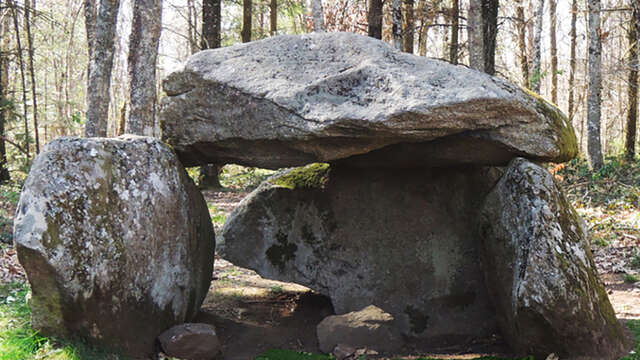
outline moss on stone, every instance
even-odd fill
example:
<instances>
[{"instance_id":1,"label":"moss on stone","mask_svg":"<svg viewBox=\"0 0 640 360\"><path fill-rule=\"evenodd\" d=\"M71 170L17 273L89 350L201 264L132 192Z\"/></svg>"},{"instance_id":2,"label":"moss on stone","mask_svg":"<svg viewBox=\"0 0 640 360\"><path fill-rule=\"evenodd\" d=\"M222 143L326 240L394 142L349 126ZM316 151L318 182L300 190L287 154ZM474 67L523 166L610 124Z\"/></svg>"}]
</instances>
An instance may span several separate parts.
<instances>
[{"instance_id":1,"label":"moss on stone","mask_svg":"<svg viewBox=\"0 0 640 360\"><path fill-rule=\"evenodd\" d=\"M549 120L553 130L558 137L556 144L558 147L559 152L557 157L565 161L575 158L578 154L578 147L576 133L570 120L555 106L545 100L544 98L528 89L524 88L523 90L529 95L535 99L537 111L544 115Z\"/></svg>"},{"instance_id":2,"label":"moss on stone","mask_svg":"<svg viewBox=\"0 0 640 360\"><path fill-rule=\"evenodd\" d=\"M274 185L290 189L321 188L327 183L330 169L330 165L325 163L315 163L302 167L293 169L271 179L270 182Z\"/></svg>"}]
</instances>

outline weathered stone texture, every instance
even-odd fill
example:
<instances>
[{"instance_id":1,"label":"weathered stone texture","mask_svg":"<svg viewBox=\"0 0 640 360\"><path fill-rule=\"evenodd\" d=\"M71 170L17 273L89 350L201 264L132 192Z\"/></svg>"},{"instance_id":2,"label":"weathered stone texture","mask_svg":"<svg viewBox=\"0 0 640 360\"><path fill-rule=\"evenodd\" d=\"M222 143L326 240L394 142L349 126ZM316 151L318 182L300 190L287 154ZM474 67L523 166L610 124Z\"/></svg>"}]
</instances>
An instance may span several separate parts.
<instances>
[{"instance_id":1,"label":"weathered stone texture","mask_svg":"<svg viewBox=\"0 0 640 360\"><path fill-rule=\"evenodd\" d=\"M198 323L185 323L173 327L165 331L158 337L161 347L166 355L184 360L207 360L222 359L221 352L222 347L214 326L208 324Z\"/></svg>"},{"instance_id":2,"label":"weathered stone texture","mask_svg":"<svg viewBox=\"0 0 640 360\"><path fill-rule=\"evenodd\" d=\"M481 254L489 292L495 304L501 331L513 348L523 354L533 354L543 359L550 353L556 353L563 359L615 360L624 355L626 347L624 335L596 271L588 243L588 236L578 215L562 193L547 170L522 158L517 158L511 162L505 174L488 196L482 208L479 227L483 244Z\"/></svg>"},{"instance_id":3,"label":"weathered stone texture","mask_svg":"<svg viewBox=\"0 0 640 360\"><path fill-rule=\"evenodd\" d=\"M339 344L354 348L366 348L382 352L387 352L398 351L403 345L403 340L401 334L393 324L394 320L393 316L385 312L372 304L359 311L351 312L346 314L329 316L321 321L317 327L317 334L320 350L326 353L331 353L335 348Z\"/></svg>"},{"instance_id":4,"label":"weathered stone texture","mask_svg":"<svg viewBox=\"0 0 640 360\"><path fill-rule=\"evenodd\" d=\"M316 164L293 170L268 180L242 202L228 220L222 232L221 249L224 257L237 265L254 269L261 275L269 278L300 283L330 297L337 313L356 311L370 304L376 305L395 318L399 329L406 335L428 338L435 344L492 335L496 331L495 316L485 289L483 274L478 262L478 240L471 231L475 212L498 176L495 172L477 168L453 169L406 169L391 171L376 169L354 169Z\"/></svg>"},{"instance_id":5,"label":"weathered stone texture","mask_svg":"<svg viewBox=\"0 0 640 360\"><path fill-rule=\"evenodd\" d=\"M101 344L116 348L136 357L142 357L151 353L156 336L168 327L188 320L195 315L208 289L212 274L215 239L206 203L172 151L160 141L150 138L130 136L113 139L97 138L60 138L49 143L36 159L24 187L16 214L14 231L19 259L26 271L32 290L32 325L44 334L61 336L74 335L86 336Z\"/></svg>"},{"instance_id":6,"label":"weathered stone texture","mask_svg":"<svg viewBox=\"0 0 640 360\"><path fill-rule=\"evenodd\" d=\"M161 118L164 139L173 146L185 165L234 163L271 168L305 165L317 161L334 161L368 153L374 150L384 152L388 145L422 147L437 139L446 143L450 140L461 150L449 153L452 163L505 164L516 155L542 160L565 161L577 155L577 142L571 124L559 110L542 99L505 81L471 69L396 51L377 39L349 33L318 33L303 35L274 37L245 44L200 52L191 57L182 70L172 74L163 82L168 96L164 102ZM408 156L406 166L432 165L442 159L436 155L435 160L429 156ZM483 152L473 151L476 146L490 147L491 151ZM376 166L395 166L392 161ZM362 163L368 166L372 159L366 159Z\"/></svg>"}]
</instances>

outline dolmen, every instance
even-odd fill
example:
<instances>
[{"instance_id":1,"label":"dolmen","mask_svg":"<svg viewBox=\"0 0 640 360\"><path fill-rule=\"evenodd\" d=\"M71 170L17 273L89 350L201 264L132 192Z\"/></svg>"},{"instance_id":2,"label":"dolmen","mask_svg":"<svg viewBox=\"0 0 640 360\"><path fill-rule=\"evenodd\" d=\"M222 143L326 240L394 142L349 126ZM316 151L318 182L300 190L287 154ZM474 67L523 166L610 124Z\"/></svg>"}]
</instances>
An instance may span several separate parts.
<instances>
[{"instance_id":1,"label":"dolmen","mask_svg":"<svg viewBox=\"0 0 640 360\"><path fill-rule=\"evenodd\" d=\"M172 326L190 322L202 303L211 279L215 237L204 199L184 170L184 166L231 163L282 170L262 184L237 207L218 236L217 251L235 264L253 269L266 278L297 282L329 297L338 315L357 312L372 305L393 320L393 334L434 345L464 344L499 334L516 353L544 358L552 352L564 359L615 360L632 345L627 341L596 272L583 223L541 162L562 162L574 158L579 150L572 125L554 105L508 82L464 67L399 52L379 40L349 33L320 33L297 36L284 36L197 53L162 83L167 94L160 115L164 141L132 136L109 139L64 138L50 142L35 161L21 197L14 229L19 258L32 285L32 325L46 335L80 335L140 358L152 356L156 337Z\"/></svg>"},{"instance_id":2,"label":"dolmen","mask_svg":"<svg viewBox=\"0 0 640 360\"><path fill-rule=\"evenodd\" d=\"M203 51L191 57L182 69L170 75L163 83L166 94L161 117L163 136L186 166L230 163L269 168L288 168L268 180L241 202L226 223L218 240L218 251L234 264L253 269L264 277L299 283L329 297L339 315L374 305L393 316L402 335L435 345L470 342L500 334L515 352L544 358L552 352L564 359L618 359L629 346L595 269L585 226L541 162L564 162L577 156L578 148L573 126L558 109L541 98L503 80L464 67L399 52L377 39L346 33L323 33L298 36L281 36L227 48Z\"/></svg>"}]
</instances>

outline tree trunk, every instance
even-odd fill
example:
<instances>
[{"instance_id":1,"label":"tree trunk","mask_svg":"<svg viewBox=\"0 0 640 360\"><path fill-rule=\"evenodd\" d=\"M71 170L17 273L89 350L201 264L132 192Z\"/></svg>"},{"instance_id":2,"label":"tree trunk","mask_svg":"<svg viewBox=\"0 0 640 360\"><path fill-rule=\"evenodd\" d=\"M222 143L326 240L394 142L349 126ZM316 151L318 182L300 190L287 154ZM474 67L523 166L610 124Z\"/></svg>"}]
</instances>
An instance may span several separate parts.
<instances>
[{"instance_id":1,"label":"tree trunk","mask_svg":"<svg viewBox=\"0 0 640 360\"><path fill-rule=\"evenodd\" d=\"M29 148L29 134L28 121L27 98L27 93L25 75L23 52L20 35L20 28L18 22L18 15L15 3L11 0L9 0L8 4L11 8L17 48L17 55L19 64L22 88L24 125L24 147L27 159L30 159Z\"/></svg>"},{"instance_id":2,"label":"tree trunk","mask_svg":"<svg viewBox=\"0 0 640 360\"><path fill-rule=\"evenodd\" d=\"M568 110L568 116L570 121L572 121L574 116L574 93L576 65L576 49L577 41L576 26L578 9L577 4L577 0L572 0L571 15L570 44L570 68L569 81ZM582 143L580 143L580 148L582 148Z\"/></svg>"},{"instance_id":3,"label":"tree trunk","mask_svg":"<svg viewBox=\"0 0 640 360\"><path fill-rule=\"evenodd\" d=\"M194 0L187 0L187 7L188 29L188 37L190 53L193 54L198 51L197 30L197 20L196 11L195 7ZM203 3L203 14L204 12L204 8L206 5L206 0Z\"/></svg>"},{"instance_id":4,"label":"tree trunk","mask_svg":"<svg viewBox=\"0 0 640 360\"><path fill-rule=\"evenodd\" d=\"M382 39L382 25L383 15L382 17L383 4L382 0L369 0L368 19L368 36L373 37L378 39Z\"/></svg>"},{"instance_id":5,"label":"tree trunk","mask_svg":"<svg viewBox=\"0 0 640 360\"><path fill-rule=\"evenodd\" d=\"M221 35L221 0L204 0L203 5L202 27L203 37L203 49L212 48L218 48L222 45L220 41ZM200 171L199 184L201 188L205 188L218 189L222 188L219 181L219 174L221 167L215 164L208 164L201 166ZM275 12L273 7L276 0L272 0L271 5L271 28L272 32L275 26L274 16Z\"/></svg>"},{"instance_id":6,"label":"tree trunk","mask_svg":"<svg viewBox=\"0 0 640 360\"><path fill-rule=\"evenodd\" d=\"M201 189L209 189L214 190L223 188L219 181L219 173L222 168L213 164L209 164L200 167L200 174L198 184Z\"/></svg>"},{"instance_id":7,"label":"tree trunk","mask_svg":"<svg viewBox=\"0 0 640 360\"><path fill-rule=\"evenodd\" d=\"M202 41L201 48L204 49L217 48L221 47L221 0L204 0L202 6Z\"/></svg>"},{"instance_id":8,"label":"tree trunk","mask_svg":"<svg viewBox=\"0 0 640 360\"><path fill-rule=\"evenodd\" d=\"M491 75L495 75L495 56L497 28L498 0L470 0L468 20L469 46L470 67L477 70L485 72Z\"/></svg>"},{"instance_id":9,"label":"tree trunk","mask_svg":"<svg viewBox=\"0 0 640 360\"><path fill-rule=\"evenodd\" d=\"M541 41L543 18L544 4L544 0L538 0L535 17L534 39L533 46L533 66L532 71L531 84L530 89L537 93L540 93L541 82L542 78L541 63Z\"/></svg>"},{"instance_id":10,"label":"tree trunk","mask_svg":"<svg viewBox=\"0 0 640 360\"><path fill-rule=\"evenodd\" d=\"M551 83L552 81L551 94L552 101L555 105L558 103L558 65L557 46L556 35L557 13L557 5L556 0L549 0L550 16L550 44L551 66Z\"/></svg>"},{"instance_id":11,"label":"tree trunk","mask_svg":"<svg viewBox=\"0 0 640 360\"><path fill-rule=\"evenodd\" d=\"M7 73L5 72L6 66L5 67L6 57L4 56L0 56L0 184L10 180L10 174L8 170L8 166L6 154L6 146L4 138L6 137L5 128L5 124L6 118L4 108L6 93ZM4 48L4 37L7 36L7 30L4 21L0 21L0 53L4 54L8 49ZM0 0L0 10L2 7L2 0Z\"/></svg>"},{"instance_id":12,"label":"tree trunk","mask_svg":"<svg viewBox=\"0 0 640 360\"><path fill-rule=\"evenodd\" d=\"M458 41L459 31L459 15L460 11L459 0L452 0L451 17L452 17L451 38L451 43L449 57L449 61L454 65L458 63L458 49L459 45Z\"/></svg>"},{"instance_id":13,"label":"tree trunk","mask_svg":"<svg viewBox=\"0 0 640 360\"><path fill-rule=\"evenodd\" d=\"M603 165L603 157L601 141L601 88L602 84L601 71L601 52L602 52L600 15L601 7L601 0L588 0L588 19L589 53L588 68L589 82L587 132L588 130L587 143L587 149L589 164L592 169L596 171L600 169Z\"/></svg>"},{"instance_id":14,"label":"tree trunk","mask_svg":"<svg viewBox=\"0 0 640 360\"><path fill-rule=\"evenodd\" d=\"M529 88L529 62L527 53L526 38L526 20L523 3L522 4L523 0L518 0L516 9L517 27L518 36L519 58L522 75L522 82L524 87Z\"/></svg>"},{"instance_id":15,"label":"tree trunk","mask_svg":"<svg viewBox=\"0 0 640 360\"><path fill-rule=\"evenodd\" d=\"M628 99L629 107L626 126L625 156L630 160L634 159L635 155L635 149L637 130L638 106L638 69L640 65L638 55L640 44L638 41L638 32L640 17L640 5L636 0L634 7L632 19L628 33L629 45L629 57L628 61L630 68L628 80Z\"/></svg>"},{"instance_id":16,"label":"tree trunk","mask_svg":"<svg viewBox=\"0 0 640 360\"><path fill-rule=\"evenodd\" d=\"M84 0L84 8L85 24L87 39L87 47L88 51L89 59L91 59L95 41L96 22L97 14L96 4L96 0ZM90 66L88 66L88 78L90 73Z\"/></svg>"},{"instance_id":17,"label":"tree trunk","mask_svg":"<svg viewBox=\"0 0 640 360\"><path fill-rule=\"evenodd\" d=\"M31 12L35 13L35 0L33 2L33 7L29 7L28 1L25 1L24 18L25 16L25 27L27 34L27 40L29 63L29 69L31 81L32 105L32 113L34 128L35 146L36 154L39 154L40 146L38 124L38 120L36 88L34 60L34 56L33 35L31 29Z\"/></svg>"},{"instance_id":18,"label":"tree trunk","mask_svg":"<svg viewBox=\"0 0 640 360\"><path fill-rule=\"evenodd\" d=\"M110 86L111 76L115 46L114 42L116 30L117 17L119 8L119 0L100 0L100 4L95 26L95 32L94 47L91 52L92 54L89 65L89 74L87 88L87 103L85 135L88 137L107 137L108 114L110 94Z\"/></svg>"},{"instance_id":19,"label":"tree trunk","mask_svg":"<svg viewBox=\"0 0 640 360\"><path fill-rule=\"evenodd\" d=\"M253 8L252 0L243 0L243 22L241 32L242 43L250 42L252 33L252 6Z\"/></svg>"},{"instance_id":20,"label":"tree trunk","mask_svg":"<svg viewBox=\"0 0 640 360\"><path fill-rule=\"evenodd\" d=\"M277 0L271 0L270 3L270 35L273 36L277 35L277 11L278 9L277 4Z\"/></svg>"},{"instance_id":21,"label":"tree trunk","mask_svg":"<svg viewBox=\"0 0 640 360\"><path fill-rule=\"evenodd\" d=\"M325 31L324 14L323 6L322 4L322 0L311 0L312 12L313 22L313 26L314 32L321 32Z\"/></svg>"},{"instance_id":22,"label":"tree trunk","mask_svg":"<svg viewBox=\"0 0 640 360\"><path fill-rule=\"evenodd\" d=\"M404 0L404 15L403 47L403 51L409 53L413 54L414 50L415 19L414 0Z\"/></svg>"},{"instance_id":23,"label":"tree trunk","mask_svg":"<svg viewBox=\"0 0 640 360\"><path fill-rule=\"evenodd\" d=\"M128 133L147 136L155 136L156 106L157 102L156 93L156 69L159 41L162 25L162 0L134 0L133 15L129 46L128 67L130 99L130 108L126 131Z\"/></svg>"},{"instance_id":24,"label":"tree trunk","mask_svg":"<svg viewBox=\"0 0 640 360\"><path fill-rule=\"evenodd\" d=\"M392 0L392 22L393 44L394 48L398 50L402 50L403 45L402 26L402 12L401 7L402 5L401 0Z\"/></svg>"}]
</instances>

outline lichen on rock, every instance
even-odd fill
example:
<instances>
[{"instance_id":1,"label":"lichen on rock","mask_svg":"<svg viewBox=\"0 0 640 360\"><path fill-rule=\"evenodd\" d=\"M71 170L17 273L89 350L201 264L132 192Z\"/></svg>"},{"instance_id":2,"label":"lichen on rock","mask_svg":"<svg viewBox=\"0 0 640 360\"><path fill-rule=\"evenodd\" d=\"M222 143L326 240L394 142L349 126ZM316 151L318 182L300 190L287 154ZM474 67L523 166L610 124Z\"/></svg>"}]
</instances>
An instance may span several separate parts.
<instances>
[{"instance_id":1,"label":"lichen on rock","mask_svg":"<svg viewBox=\"0 0 640 360\"><path fill-rule=\"evenodd\" d=\"M139 356L151 353L155 336L168 326L188 320L195 315L209 287L215 242L211 221L203 198L172 151L160 141L146 137L125 136L113 139L99 138L60 138L49 143L35 160L23 190L16 214L14 233L19 259L26 272L33 291L32 310L33 326L44 334L61 336L74 335L86 336L102 344Z\"/></svg>"},{"instance_id":2,"label":"lichen on rock","mask_svg":"<svg viewBox=\"0 0 640 360\"><path fill-rule=\"evenodd\" d=\"M543 357L552 352L568 359L614 360L623 355L628 345L596 270L588 244L588 235L581 220L547 170L522 158L515 158L494 189L488 194L481 211L479 230L483 245L481 253L488 288L496 309L501 330L509 343L516 351Z\"/></svg>"}]
</instances>

